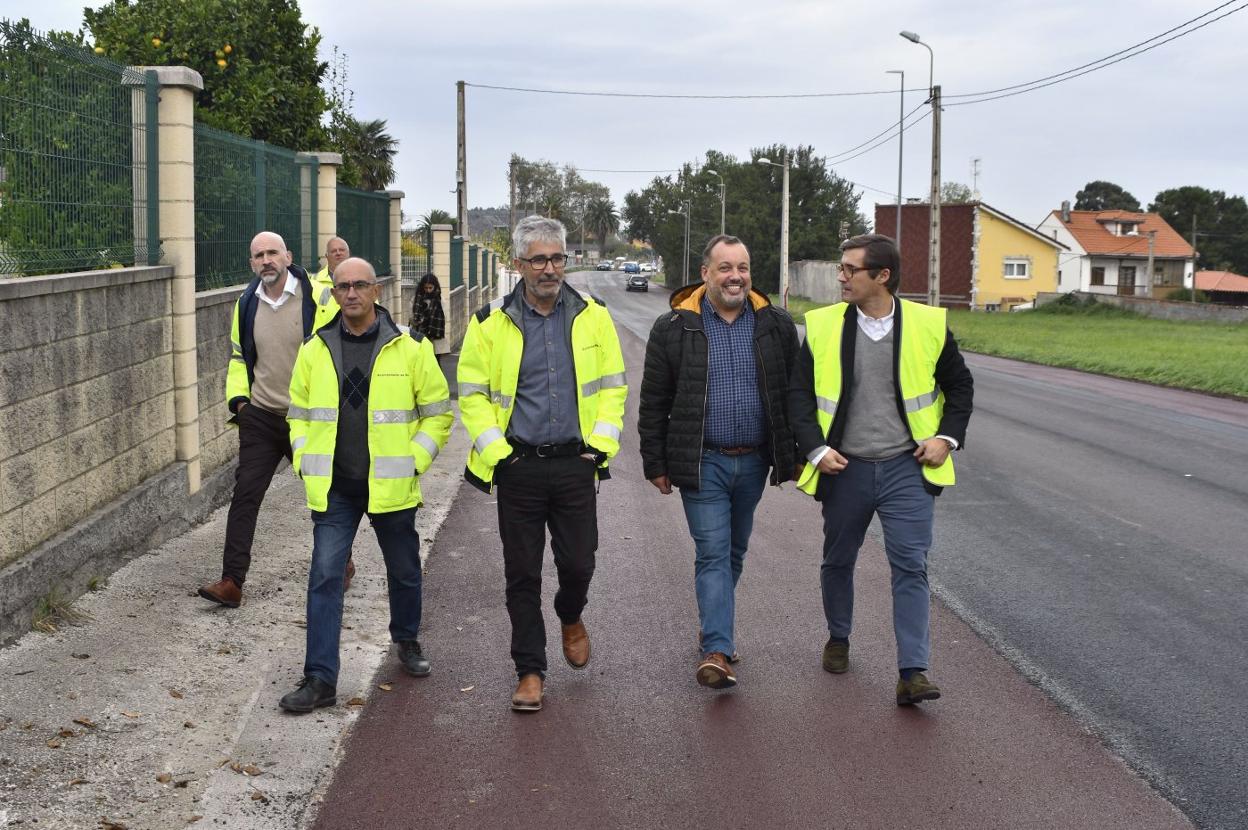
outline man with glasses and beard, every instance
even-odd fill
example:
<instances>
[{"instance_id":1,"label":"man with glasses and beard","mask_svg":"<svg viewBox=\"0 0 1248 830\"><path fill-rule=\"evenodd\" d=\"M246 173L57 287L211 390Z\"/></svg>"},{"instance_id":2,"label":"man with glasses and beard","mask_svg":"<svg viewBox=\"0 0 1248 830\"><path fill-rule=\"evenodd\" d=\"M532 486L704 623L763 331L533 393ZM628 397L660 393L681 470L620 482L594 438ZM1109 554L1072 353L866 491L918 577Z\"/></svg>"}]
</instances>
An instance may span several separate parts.
<instances>
[{"instance_id":1,"label":"man with glasses and beard","mask_svg":"<svg viewBox=\"0 0 1248 830\"><path fill-rule=\"evenodd\" d=\"M644 475L664 495L679 487L690 534L695 544L694 575L699 614L699 651L696 678L701 685L717 689L735 686L735 589L741 575L756 508L769 477L773 486L796 476L795 444L786 413L787 382L798 348L795 325L787 312L772 305L764 293L752 290L749 251L739 238L723 234L713 237L703 250L702 281L672 294L671 309L654 323L647 346L638 417Z\"/></svg>"},{"instance_id":2,"label":"man with glasses and beard","mask_svg":"<svg viewBox=\"0 0 1248 830\"><path fill-rule=\"evenodd\" d=\"M506 603L512 626L511 652L519 681L510 706L516 712L530 712L542 709L546 663L544 622L541 606L541 570L548 526L559 584L553 605L561 623L563 654L572 668L583 669L590 660L590 639L581 618L594 569L597 544L596 481L610 477L606 462L618 452L627 388L622 353L613 321L601 301L572 289L564 281L566 230L558 220L531 215L517 224L513 237L515 256L512 265L523 277L513 292L477 312L469 322L458 364L458 389L462 421L472 442L464 477L487 494L497 484L497 507L506 582Z\"/></svg>"}]
</instances>

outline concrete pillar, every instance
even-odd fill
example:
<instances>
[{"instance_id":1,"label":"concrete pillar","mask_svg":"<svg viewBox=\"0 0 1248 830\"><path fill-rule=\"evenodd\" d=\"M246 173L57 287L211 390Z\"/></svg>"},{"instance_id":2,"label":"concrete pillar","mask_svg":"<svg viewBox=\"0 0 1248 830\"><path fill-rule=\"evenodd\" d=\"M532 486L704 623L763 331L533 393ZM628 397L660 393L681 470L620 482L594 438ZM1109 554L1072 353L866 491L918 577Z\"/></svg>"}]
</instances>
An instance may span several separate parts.
<instances>
[{"instance_id":1,"label":"concrete pillar","mask_svg":"<svg viewBox=\"0 0 1248 830\"><path fill-rule=\"evenodd\" d=\"M324 253L330 239L337 235L337 171L342 163L342 155L338 153L318 151L306 153L318 160L317 209L316 271L325 266L323 261Z\"/></svg>"},{"instance_id":2,"label":"concrete pillar","mask_svg":"<svg viewBox=\"0 0 1248 830\"><path fill-rule=\"evenodd\" d=\"M390 197L389 228L389 240L391 272L395 278L393 283L392 308L397 310L402 303L402 217L401 204L405 194L401 191L392 190L384 192Z\"/></svg>"},{"instance_id":3,"label":"concrete pillar","mask_svg":"<svg viewBox=\"0 0 1248 830\"><path fill-rule=\"evenodd\" d=\"M172 320L176 458L187 465L188 491L193 494L201 488L196 320L196 279L194 204L194 104L196 92L203 90L202 75L188 67L162 66L158 67L134 67L141 75L150 69L156 70L160 91L157 119L159 144L159 223L163 251L162 264L173 266L172 293Z\"/></svg>"},{"instance_id":4,"label":"concrete pillar","mask_svg":"<svg viewBox=\"0 0 1248 830\"><path fill-rule=\"evenodd\" d=\"M441 300L446 328L447 338L434 342L435 353L442 354L449 351L449 340L453 335L450 294L451 290L450 284L451 272L450 262L452 225L431 225L429 236L430 269L438 279L442 288Z\"/></svg>"}]
</instances>

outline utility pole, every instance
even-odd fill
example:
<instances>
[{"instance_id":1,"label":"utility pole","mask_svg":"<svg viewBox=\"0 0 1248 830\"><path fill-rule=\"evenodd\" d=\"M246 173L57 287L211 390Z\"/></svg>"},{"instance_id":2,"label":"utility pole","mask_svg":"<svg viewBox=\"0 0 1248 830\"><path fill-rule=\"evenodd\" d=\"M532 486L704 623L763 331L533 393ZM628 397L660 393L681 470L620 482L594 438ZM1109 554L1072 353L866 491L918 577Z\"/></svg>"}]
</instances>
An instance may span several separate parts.
<instances>
[{"instance_id":1,"label":"utility pole","mask_svg":"<svg viewBox=\"0 0 1248 830\"><path fill-rule=\"evenodd\" d=\"M941 113L940 100L941 88L939 84L931 87L931 97L933 128L932 149L932 171L930 201L930 247L928 305L935 307L940 307L940 246L941 224L940 209L941 185L940 156Z\"/></svg>"},{"instance_id":2,"label":"utility pole","mask_svg":"<svg viewBox=\"0 0 1248 830\"><path fill-rule=\"evenodd\" d=\"M1197 289L1196 284L1196 275L1198 267L1198 255L1196 247L1197 239L1197 220L1195 207L1193 207L1192 230L1192 239L1191 243L1192 251L1192 278L1190 300L1194 305L1197 300L1196 293Z\"/></svg>"},{"instance_id":3,"label":"utility pole","mask_svg":"<svg viewBox=\"0 0 1248 830\"><path fill-rule=\"evenodd\" d=\"M511 235L514 231L516 223L515 215L516 203L516 160L514 155L509 162L509 181L510 191L509 214L508 237L508 248L514 256L514 251L511 247Z\"/></svg>"},{"instance_id":4,"label":"utility pole","mask_svg":"<svg viewBox=\"0 0 1248 830\"><path fill-rule=\"evenodd\" d=\"M977 157L971 159L972 191L972 198L976 201L980 201L980 192L978 186L978 178L980 174L981 159Z\"/></svg>"},{"instance_id":5,"label":"utility pole","mask_svg":"<svg viewBox=\"0 0 1248 830\"><path fill-rule=\"evenodd\" d=\"M458 234L466 239L469 233L468 222L468 207L466 189L467 169L466 154L465 90L465 81L457 81L457 172L456 176L457 190L457 206Z\"/></svg>"},{"instance_id":6,"label":"utility pole","mask_svg":"<svg viewBox=\"0 0 1248 830\"><path fill-rule=\"evenodd\" d=\"M898 159L898 173L896 219L894 241L900 252L901 245L902 219L902 206L904 143L904 123L905 107L904 100L905 84L904 80L905 74L903 70L887 70L885 74L899 74L900 80L898 142L899 140ZM842 233L842 239L846 235Z\"/></svg>"},{"instance_id":7,"label":"utility pole","mask_svg":"<svg viewBox=\"0 0 1248 830\"><path fill-rule=\"evenodd\" d=\"M690 243L690 203L684 203L685 221L684 256L683 265L684 275L682 285L689 285L689 265Z\"/></svg>"},{"instance_id":8,"label":"utility pole","mask_svg":"<svg viewBox=\"0 0 1248 830\"><path fill-rule=\"evenodd\" d=\"M1148 233L1148 256L1146 270L1146 276L1147 296L1152 297L1154 293L1153 289L1154 285L1154 257L1155 239L1156 231L1151 229Z\"/></svg>"},{"instance_id":9,"label":"utility pole","mask_svg":"<svg viewBox=\"0 0 1248 830\"><path fill-rule=\"evenodd\" d=\"M782 306L787 310L787 306L789 275L789 172L790 162L789 153L786 146L782 160L782 209L781 224L780 275L779 288Z\"/></svg>"}]
</instances>

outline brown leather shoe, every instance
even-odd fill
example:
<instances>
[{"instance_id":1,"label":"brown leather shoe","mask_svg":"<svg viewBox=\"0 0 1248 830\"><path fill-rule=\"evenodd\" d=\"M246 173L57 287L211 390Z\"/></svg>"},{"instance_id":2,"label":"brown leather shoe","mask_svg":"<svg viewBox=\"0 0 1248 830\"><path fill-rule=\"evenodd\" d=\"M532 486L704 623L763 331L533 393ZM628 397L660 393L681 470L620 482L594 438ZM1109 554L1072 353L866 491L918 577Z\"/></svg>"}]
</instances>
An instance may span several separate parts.
<instances>
[{"instance_id":1,"label":"brown leather shoe","mask_svg":"<svg viewBox=\"0 0 1248 830\"><path fill-rule=\"evenodd\" d=\"M540 674L534 673L529 673L520 678L515 692L511 701L511 710L519 712L535 712L541 710L544 693L543 688L543 680Z\"/></svg>"},{"instance_id":2,"label":"brown leather shoe","mask_svg":"<svg viewBox=\"0 0 1248 830\"><path fill-rule=\"evenodd\" d=\"M198 589L199 596L229 608L238 608L241 602L241 588L231 579L224 577L217 582L205 585Z\"/></svg>"},{"instance_id":3,"label":"brown leather shoe","mask_svg":"<svg viewBox=\"0 0 1248 830\"><path fill-rule=\"evenodd\" d=\"M579 620L571 625L562 625L562 648L566 660L571 667L578 669L584 668L590 660L591 652L590 640L583 621Z\"/></svg>"},{"instance_id":4,"label":"brown leather shoe","mask_svg":"<svg viewBox=\"0 0 1248 830\"><path fill-rule=\"evenodd\" d=\"M348 592L353 578L356 572L356 568L352 559L349 559L346 566L344 584L344 593Z\"/></svg>"},{"instance_id":5,"label":"brown leather shoe","mask_svg":"<svg viewBox=\"0 0 1248 830\"><path fill-rule=\"evenodd\" d=\"M696 674L697 680L700 685L716 689L729 688L736 685L737 680L727 660L727 656L719 652L713 652L705 654L698 666Z\"/></svg>"}]
</instances>

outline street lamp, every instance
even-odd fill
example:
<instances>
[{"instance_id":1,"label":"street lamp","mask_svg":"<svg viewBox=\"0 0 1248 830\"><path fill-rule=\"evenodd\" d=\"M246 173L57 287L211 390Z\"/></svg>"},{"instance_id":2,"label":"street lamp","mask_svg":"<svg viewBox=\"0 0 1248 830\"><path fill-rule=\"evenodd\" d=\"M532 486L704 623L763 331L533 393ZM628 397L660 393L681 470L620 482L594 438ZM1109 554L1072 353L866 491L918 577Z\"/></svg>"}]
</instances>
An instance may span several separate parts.
<instances>
[{"instance_id":1,"label":"street lamp","mask_svg":"<svg viewBox=\"0 0 1248 830\"><path fill-rule=\"evenodd\" d=\"M685 220L684 243L683 250L682 273L682 286L689 284L688 273L689 249L690 226L689 203L684 203L681 210L668 210L669 214L683 215Z\"/></svg>"},{"instance_id":2,"label":"street lamp","mask_svg":"<svg viewBox=\"0 0 1248 830\"><path fill-rule=\"evenodd\" d=\"M721 223L720 234L725 235L725 184L722 176L717 171L705 168L703 172L715 175L719 180L721 208Z\"/></svg>"},{"instance_id":3,"label":"street lamp","mask_svg":"<svg viewBox=\"0 0 1248 830\"><path fill-rule=\"evenodd\" d=\"M940 166L940 88L934 84L934 54L930 46L922 41L918 34L908 31L901 31L900 36L914 43L921 45L929 51L929 102L932 107L933 132L932 137L932 171L930 201L930 236L928 304L936 308L940 303Z\"/></svg>"},{"instance_id":4,"label":"street lamp","mask_svg":"<svg viewBox=\"0 0 1248 830\"><path fill-rule=\"evenodd\" d=\"M887 70L885 74L899 74L900 78L899 133L897 203L895 233L895 242L900 252L901 243L902 221L903 163L904 131L904 94L905 90L904 77L904 70Z\"/></svg>"},{"instance_id":5,"label":"street lamp","mask_svg":"<svg viewBox=\"0 0 1248 830\"><path fill-rule=\"evenodd\" d=\"M782 305L787 311L789 248L789 180L790 158L786 147L783 153L782 162L776 163L765 157L757 159L757 163L782 168L782 204L781 227L780 271L779 290Z\"/></svg>"}]
</instances>

